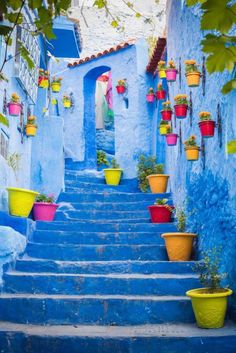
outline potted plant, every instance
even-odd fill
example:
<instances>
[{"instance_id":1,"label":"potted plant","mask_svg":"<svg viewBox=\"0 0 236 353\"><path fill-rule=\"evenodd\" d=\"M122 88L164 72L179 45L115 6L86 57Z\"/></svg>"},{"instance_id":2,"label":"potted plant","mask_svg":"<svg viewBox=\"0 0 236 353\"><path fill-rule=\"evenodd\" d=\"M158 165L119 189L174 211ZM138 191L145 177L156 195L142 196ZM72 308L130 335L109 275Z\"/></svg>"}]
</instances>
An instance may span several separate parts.
<instances>
[{"instance_id":1,"label":"potted plant","mask_svg":"<svg viewBox=\"0 0 236 353\"><path fill-rule=\"evenodd\" d=\"M99 170L103 169L105 166L109 166L109 163L107 159L106 154L104 151L100 150L98 150L97 153L97 165Z\"/></svg>"},{"instance_id":2,"label":"potted plant","mask_svg":"<svg viewBox=\"0 0 236 353\"><path fill-rule=\"evenodd\" d=\"M167 128L166 141L168 146L176 146L178 137L178 134L172 132L172 127L169 125Z\"/></svg>"},{"instance_id":3,"label":"potted plant","mask_svg":"<svg viewBox=\"0 0 236 353\"><path fill-rule=\"evenodd\" d=\"M168 200L169 199L165 198L163 199L157 199L154 205L148 207L150 214L152 224L153 223L169 223L171 220L171 215L174 209L174 207L167 204Z\"/></svg>"},{"instance_id":4,"label":"potted plant","mask_svg":"<svg viewBox=\"0 0 236 353\"><path fill-rule=\"evenodd\" d=\"M71 108L72 103L71 101L71 97L67 95L63 95L63 104L64 108Z\"/></svg>"},{"instance_id":5,"label":"potted plant","mask_svg":"<svg viewBox=\"0 0 236 353\"><path fill-rule=\"evenodd\" d=\"M11 95L11 99L9 103L8 102L8 107L9 115L14 116L18 116L20 115L22 106L21 107L20 99L19 95L16 93L12 93Z\"/></svg>"},{"instance_id":6,"label":"potted plant","mask_svg":"<svg viewBox=\"0 0 236 353\"><path fill-rule=\"evenodd\" d=\"M185 74L187 81L188 86L191 87L195 87L199 86L200 82L200 78L201 74L198 69L198 65L197 65L195 60L186 60L185 63Z\"/></svg>"},{"instance_id":7,"label":"potted plant","mask_svg":"<svg viewBox=\"0 0 236 353\"><path fill-rule=\"evenodd\" d=\"M203 288L194 289L186 292L186 295L191 298L192 305L198 327L202 328L213 329L224 327L225 314L226 314L228 296L232 295L232 289L221 287L221 282L225 275L225 274L220 273L219 269L220 265L220 259L222 255L222 248L213 248L203 252L203 256L201 261L195 265L195 269L199 274L199 278Z\"/></svg>"},{"instance_id":8,"label":"potted plant","mask_svg":"<svg viewBox=\"0 0 236 353\"><path fill-rule=\"evenodd\" d=\"M200 122L198 123L200 130L202 138L203 137L209 138L214 136L215 125L215 121L212 120L211 113L206 111L203 111L199 113Z\"/></svg>"},{"instance_id":9,"label":"potted plant","mask_svg":"<svg viewBox=\"0 0 236 353\"><path fill-rule=\"evenodd\" d=\"M181 119L186 118L187 115L188 105L187 95L185 94L179 94L174 97L175 103L174 107L175 111L175 114L177 118Z\"/></svg>"},{"instance_id":10,"label":"potted plant","mask_svg":"<svg viewBox=\"0 0 236 353\"><path fill-rule=\"evenodd\" d=\"M156 157L155 157L140 155L138 165L138 172L137 176L139 183L139 189L143 192L147 192L150 186L152 194L153 193L164 193L166 192L169 175L162 174L164 173L164 168L163 164L157 164L156 161Z\"/></svg>"},{"instance_id":11,"label":"potted plant","mask_svg":"<svg viewBox=\"0 0 236 353\"><path fill-rule=\"evenodd\" d=\"M197 145L196 141L196 137L195 135L191 135L184 143L185 147L185 151L187 160L191 161L195 161L199 159L199 149L200 149Z\"/></svg>"},{"instance_id":12,"label":"potted plant","mask_svg":"<svg viewBox=\"0 0 236 353\"><path fill-rule=\"evenodd\" d=\"M193 242L196 236L196 234L186 232L186 216L184 208L177 208L176 213L177 222L177 226L178 232L163 233L161 236L165 239L165 244L169 260L172 261L189 261L191 257L193 245Z\"/></svg>"},{"instance_id":13,"label":"potted plant","mask_svg":"<svg viewBox=\"0 0 236 353\"><path fill-rule=\"evenodd\" d=\"M155 95L154 90L151 86L151 88L149 88L147 95L146 93L146 98L147 102L152 103L153 103L155 99Z\"/></svg>"},{"instance_id":14,"label":"potted plant","mask_svg":"<svg viewBox=\"0 0 236 353\"><path fill-rule=\"evenodd\" d=\"M160 79L166 78L166 62L161 60L161 61L158 62L158 74Z\"/></svg>"},{"instance_id":15,"label":"potted plant","mask_svg":"<svg viewBox=\"0 0 236 353\"><path fill-rule=\"evenodd\" d=\"M52 79L51 85L52 91L52 92L56 93L60 92L61 87L61 83L62 79L61 77L55 77L55 75Z\"/></svg>"},{"instance_id":16,"label":"potted plant","mask_svg":"<svg viewBox=\"0 0 236 353\"><path fill-rule=\"evenodd\" d=\"M175 64L173 60L170 60L168 63L166 70L166 78L168 82L175 82L176 80L177 72L178 72L176 68Z\"/></svg>"},{"instance_id":17,"label":"potted plant","mask_svg":"<svg viewBox=\"0 0 236 353\"><path fill-rule=\"evenodd\" d=\"M26 135L29 136L35 136L36 134L37 128L36 121L36 117L32 115L27 118L26 131Z\"/></svg>"},{"instance_id":18,"label":"potted plant","mask_svg":"<svg viewBox=\"0 0 236 353\"><path fill-rule=\"evenodd\" d=\"M118 95L119 94L124 94L126 90L126 84L127 86L126 81L126 79L120 79L120 81L119 79L116 87Z\"/></svg>"},{"instance_id":19,"label":"potted plant","mask_svg":"<svg viewBox=\"0 0 236 353\"><path fill-rule=\"evenodd\" d=\"M111 164L111 168L108 168L103 170L105 175L106 184L111 185L119 185L121 177L123 171L120 167L118 163L117 163L115 159L112 159Z\"/></svg>"},{"instance_id":20,"label":"potted plant","mask_svg":"<svg viewBox=\"0 0 236 353\"><path fill-rule=\"evenodd\" d=\"M167 121L171 121L172 113L171 103L170 101L166 101L162 103L162 108L161 112L162 120Z\"/></svg>"},{"instance_id":21,"label":"potted plant","mask_svg":"<svg viewBox=\"0 0 236 353\"><path fill-rule=\"evenodd\" d=\"M36 196L40 193L31 190L19 188L9 187L8 189L7 187L8 195L8 199L9 213L14 216L23 217L28 217L30 213L34 203Z\"/></svg>"},{"instance_id":22,"label":"potted plant","mask_svg":"<svg viewBox=\"0 0 236 353\"><path fill-rule=\"evenodd\" d=\"M41 88L47 89L49 86L49 76L48 78L49 72L45 70L40 68L39 71L38 86Z\"/></svg>"},{"instance_id":23,"label":"potted plant","mask_svg":"<svg viewBox=\"0 0 236 353\"><path fill-rule=\"evenodd\" d=\"M168 131L169 126L170 126L168 121L165 121L161 120L159 125L159 129L160 135L166 135Z\"/></svg>"},{"instance_id":24,"label":"potted plant","mask_svg":"<svg viewBox=\"0 0 236 353\"><path fill-rule=\"evenodd\" d=\"M166 97L166 92L163 88L162 84L160 82L157 87L157 89L156 96L158 100L164 100Z\"/></svg>"},{"instance_id":25,"label":"potted plant","mask_svg":"<svg viewBox=\"0 0 236 353\"><path fill-rule=\"evenodd\" d=\"M54 202L55 200L54 195L50 195L40 194L36 197L36 200L34 204L33 209L34 220L39 221L53 221L54 219L55 213L59 205Z\"/></svg>"}]
</instances>

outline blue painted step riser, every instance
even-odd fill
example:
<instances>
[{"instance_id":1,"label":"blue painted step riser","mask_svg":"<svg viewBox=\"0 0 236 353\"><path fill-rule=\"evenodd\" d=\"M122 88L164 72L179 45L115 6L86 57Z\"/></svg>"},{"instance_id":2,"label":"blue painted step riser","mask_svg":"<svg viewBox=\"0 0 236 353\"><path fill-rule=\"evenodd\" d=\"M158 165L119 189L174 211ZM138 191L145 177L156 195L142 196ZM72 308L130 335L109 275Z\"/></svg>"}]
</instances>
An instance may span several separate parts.
<instances>
[{"instance_id":1,"label":"blue painted step riser","mask_svg":"<svg viewBox=\"0 0 236 353\"><path fill-rule=\"evenodd\" d=\"M33 235L33 241L38 243L73 244L97 244L95 245L104 244L128 244L155 244L164 245L164 241L161 235L162 233L155 232L151 233L130 233L104 233L68 232L46 231L36 231Z\"/></svg>"},{"instance_id":2,"label":"blue painted step riser","mask_svg":"<svg viewBox=\"0 0 236 353\"><path fill-rule=\"evenodd\" d=\"M75 181L88 184L102 185L106 185L105 178L103 174L101 172L100 177L84 176L73 171L66 170L65 173L65 182ZM137 188L138 184L138 183L137 179L127 179L121 178L120 183L119 185L123 185Z\"/></svg>"},{"instance_id":3,"label":"blue painted step riser","mask_svg":"<svg viewBox=\"0 0 236 353\"><path fill-rule=\"evenodd\" d=\"M111 299L99 298L69 299L65 298L61 299L53 299L43 298L39 299L27 298L16 298L8 299L0 297L0 317L7 321L19 323L46 324L73 324L112 325L132 325L185 322L186 323L195 322L190 301L187 299L159 300L161 301L148 299L142 300L137 299L133 300Z\"/></svg>"},{"instance_id":4,"label":"blue painted step riser","mask_svg":"<svg viewBox=\"0 0 236 353\"><path fill-rule=\"evenodd\" d=\"M66 273L104 274L113 273L139 273L143 274L162 273L187 274L193 274L193 263L189 262L176 262L178 263L170 262L130 262L125 261L121 262L75 262L56 262L52 260L37 261L25 260L18 260L16 264L16 270L27 272L43 272Z\"/></svg>"},{"instance_id":5,"label":"blue painted step riser","mask_svg":"<svg viewBox=\"0 0 236 353\"><path fill-rule=\"evenodd\" d=\"M212 353L235 353L236 337L232 336L211 337L210 335L207 337L177 337L173 334L174 337L151 337L147 336L139 337L103 337L99 336L91 337L87 335L83 337L63 336L52 337L40 334L36 335L31 335L19 332L11 333L13 332L0 332L0 337L2 353L43 353L48 352L48 347L50 347L50 353L63 353L67 352L72 353L109 353L113 352L120 353L157 353L158 346L158 353Z\"/></svg>"},{"instance_id":6,"label":"blue painted step riser","mask_svg":"<svg viewBox=\"0 0 236 353\"><path fill-rule=\"evenodd\" d=\"M157 279L137 278L121 278L95 277L87 277L71 275L72 276L64 275L20 275L7 274L4 276L5 284L5 291L12 293L26 293L51 294L86 295L88 294L103 295L165 295L184 296L187 290L194 288L198 288L200 285L199 281L195 278L180 278L175 280L166 278Z\"/></svg>"},{"instance_id":7,"label":"blue painted step riser","mask_svg":"<svg viewBox=\"0 0 236 353\"><path fill-rule=\"evenodd\" d=\"M111 203L113 202L107 203L96 202L84 203L61 203L61 204L58 210L60 211L63 210L70 210L91 211L107 211L105 210L112 211L140 211L147 210L147 207L153 203L149 201L140 201L138 202L116 203Z\"/></svg>"},{"instance_id":8,"label":"blue painted step riser","mask_svg":"<svg viewBox=\"0 0 236 353\"><path fill-rule=\"evenodd\" d=\"M170 198L170 194L167 193L163 194L157 194L135 193L131 194L125 193L107 193L103 192L105 193L80 193L76 194L72 193L61 193L59 197L58 202L64 202L62 201L71 202L106 202L117 202L121 203L125 202L148 201L154 203L157 198Z\"/></svg>"},{"instance_id":9,"label":"blue painted step riser","mask_svg":"<svg viewBox=\"0 0 236 353\"><path fill-rule=\"evenodd\" d=\"M167 260L166 250L164 246L154 245L150 246L146 245L140 246L141 245L125 246L120 245L114 246L75 246L77 245L70 246L66 246L41 244L37 244L29 243L27 247L27 254L32 257L47 259L63 260L72 261L78 260L83 261L88 261L95 260L93 261L114 260Z\"/></svg>"},{"instance_id":10,"label":"blue painted step riser","mask_svg":"<svg viewBox=\"0 0 236 353\"><path fill-rule=\"evenodd\" d=\"M100 219L99 220L100 223L108 221L111 223L120 224L129 222L131 224L141 224L149 222L151 222L150 219L146 218L142 218L134 219L136 218L131 219L127 218L115 219L117 218L111 219L106 219L105 216L102 220L102 218ZM75 216L75 217L66 216L66 215L62 213L61 212L59 216L56 215L55 217L55 221L77 221L77 222L89 220L88 221L96 222L96 217L90 218Z\"/></svg>"},{"instance_id":11,"label":"blue painted step riser","mask_svg":"<svg viewBox=\"0 0 236 353\"><path fill-rule=\"evenodd\" d=\"M95 191L102 192L110 191L112 192L116 191L123 192L140 192L137 187L133 186L125 185L117 185L98 184L93 183L89 184L90 183L84 183L80 181L66 181L65 184L65 191L75 190L78 189L83 190L87 192Z\"/></svg>"},{"instance_id":12,"label":"blue painted step riser","mask_svg":"<svg viewBox=\"0 0 236 353\"><path fill-rule=\"evenodd\" d=\"M63 217L66 218L88 219L103 220L103 219L107 220L111 220L116 219L114 220L123 219L134 219L138 222L140 218L143 219L147 219L148 222L150 218L150 216L149 211L144 209L145 210L137 211L104 211L83 211L63 210L65 211L60 210L56 213L56 217L55 220L63 220Z\"/></svg>"},{"instance_id":13,"label":"blue painted step riser","mask_svg":"<svg viewBox=\"0 0 236 353\"><path fill-rule=\"evenodd\" d=\"M37 230L51 230L66 231L89 232L147 232L152 232L156 231L157 233L164 232L169 232L173 231L173 232L177 231L174 223L162 224L157 224L149 223L141 224L143 223L138 224L114 223L106 223L105 221L101 222L90 222L86 221L82 222L59 222L53 221L55 222L37 222Z\"/></svg>"}]
</instances>

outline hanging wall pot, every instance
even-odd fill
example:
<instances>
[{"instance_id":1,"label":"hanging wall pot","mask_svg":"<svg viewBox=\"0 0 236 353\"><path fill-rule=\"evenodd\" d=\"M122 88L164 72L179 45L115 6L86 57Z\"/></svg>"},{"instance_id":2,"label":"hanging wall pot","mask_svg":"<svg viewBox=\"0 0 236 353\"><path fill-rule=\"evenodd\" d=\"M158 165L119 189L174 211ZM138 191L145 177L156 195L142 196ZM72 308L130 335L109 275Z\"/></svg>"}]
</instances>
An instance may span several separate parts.
<instances>
[{"instance_id":1,"label":"hanging wall pot","mask_svg":"<svg viewBox=\"0 0 236 353\"><path fill-rule=\"evenodd\" d=\"M209 138L214 136L215 128L215 121L212 120L211 113L209 112L204 112L204 111L199 113L200 121L198 124L200 129L201 135L201 136L205 138Z\"/></svg>"},{"instance_id":2,"label":"hanging wall pot","mask_svg":"<svg viewBox=\"0 0 236 353\"><path fill-rule=\"evenodd\" d=\"M182 119L186 118L188 109L188 104L187 95L185 94L179 94L174 97L175 103L174 107L175 111L175 115L178 119Z\"/></svg>"},{"instance_id":3,"label":"hanging wall pot","mask_svg":"<svg viewBox=\"0 0 236 353\"><path fill-rule=\"evenodd\" d=\"M160 83L159 82L157 89L156 96L158 100L165 100L166 96L166 92L163 88L162 84Z\"/></svg>"},{"instance_id":4,"label":"hanging wall pot","mask_svg":"<svg viewBox=\"0 0 236 353\"><path fill-rule=\"evenodd\" d=\"M166 62L161 60L161 61L158 62L158 75L160 79L166 78Z\"/></svg>"},{"instance_id":5,"label":"hanging wall pot","mask_svg":"<svg viewBox=\"0 0 236 353\"><path fill-rule=\"evenodd\" d=\"M119 94L124 94L126 90L126 84L127 86L126 79L120 79L120 81L119 79L116 87L118 95Z\"/></svg>"},{"instance_id":6,"label":"hanging wall pot","mask_svg":"<svg viewBox=\"0 0 236 353\"><path fill-rule=\"evenodd\" d=\"M185 63L185 74L187 81L188 86L191 87L197 87L200 85L200 81L201 73L198 69L198 66L195 60L186 60Z\"/></svg>"},{"instance_id":7,"label":"hanging wall pot","mask_svg":"<svg viewBox=\"0 0 236 353\"><path fill-rule=\"evenodd\" d=\"M199 159L199 149L200 149L197 145L196 140L196 136L194 135L192 135L184 142L185 148L186 159L189 161L195 161Z\"/></svg>"},{"instance_id":8,"label":"hanging wall pot","mask_svg":"<svg viewBox=\"0 0 236 353\"><path fill-rule=\"evenodd\" d=\"M171 102L169 101L167 101L162 103L162 108L161 112L162 120L167 121L171 121L172 113Z\"/></svg>"},{"instance_id":9,"label":"hanging wall pot","mask_svg":"<svg viewBox=\"0 0 236 353\"><path fill-rule=\"evenodd\" d=\"M16 93L12 93L11 97L11 101L8 103L8 107L9 115L14 116L19 116L21 112L22 106L20 102L20 98Z\"/></svg>"},{"instance_id":10,"label":"hanging wall pot","mask_svg":"<svg viewBox=\"0 0 236 353\"><path fill-rule=\"evenodd\" d=\"M151 88L153 87L149 88L148 93L146 95L146 101L149 103L153 103L155 100L155 93L153 88Z\"/></svg>"},{"instance_id":11,"label":"hanging wall pot","mask_svg":"<svg viewBox=\"0 0 236 353\"><path fill-rule=\"evenodd\" d=\"M175 64L173 60L170 60L168 63L168 65L166 69L166 78L168 82L175 82L176 80L177 74L178 72L176 68Z\"/></svg>"}]
</instances>

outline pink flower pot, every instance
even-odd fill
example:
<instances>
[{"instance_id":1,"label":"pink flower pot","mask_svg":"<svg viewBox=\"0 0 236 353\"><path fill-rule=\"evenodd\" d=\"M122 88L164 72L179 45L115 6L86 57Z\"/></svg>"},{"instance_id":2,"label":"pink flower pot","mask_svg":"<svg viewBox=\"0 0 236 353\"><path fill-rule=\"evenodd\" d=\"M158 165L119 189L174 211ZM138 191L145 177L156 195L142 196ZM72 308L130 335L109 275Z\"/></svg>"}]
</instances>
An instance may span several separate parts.
<instances>
[{"instance_id":1,"label":"pink flower pot","mask_svg":"<svg viewBox=\"0 0 236 353\"><path fill-rule=\"evenodd\" d=\"M168 134L166 136L166 141L168 146L175 146L177 144L178 134L172 133Z\"/></svg>"},{"instance_id":2,"label":"pink flower pot","mask_svg":"<svg viewBox=\"0 0 236 353\"><path fill-rule=\"evenodd\" d=\"M19 116L21 112L21 104L19 103L8 103L8 105L9 115L14 116Z\"/></svg>"},{"instance_id":3,"label":"pink flower pot","mask_svg":"<svg viewBox=\"0 0 236 353\"><path fill-rule=\"evenodd\" d=\"M35 202L34 204L33 211L34 219L37 221L53 221L54 219L55 214L56 210L58 207L58 205L53 203L39 202Z\"/></svg>"},{"instance_id":4,"label":"pink flower pot","mask_svg":"<svg viewBox=\"0 0 236 353\"><path fill-rule=\"evenodd\" d=\"M172 82L176 81L177 71L176 69L167 69L166 72L166 78L168 82Z\"/></svg>"},{"instance_id":5,"label":"pink flower pot","mask_svg":"<svg viewBox=\"0 0 236 353\"><path fill-rule=\"evenodd\" d=\"M153 94L147 94L146 97L147 102L152 103L153 103L155 99L155 95Z\"/></svg>"}]
</instances>

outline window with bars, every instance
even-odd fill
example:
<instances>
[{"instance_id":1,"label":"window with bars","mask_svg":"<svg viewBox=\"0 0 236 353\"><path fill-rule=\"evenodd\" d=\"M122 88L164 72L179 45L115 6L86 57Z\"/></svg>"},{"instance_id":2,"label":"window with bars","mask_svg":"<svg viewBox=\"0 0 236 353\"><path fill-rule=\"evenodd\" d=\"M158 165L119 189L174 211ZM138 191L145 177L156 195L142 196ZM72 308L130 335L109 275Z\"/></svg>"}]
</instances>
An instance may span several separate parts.
<instances>
[{"instance_id":1,"label":"window with bars","mask_svg":"<svg viewBox=\"0 0 236 353\"><path fill-rule=\"evenodd\" d=\"M9 137L1 128L0 133L0 154L3 158L7 160L8 159L9 147Z\"/></svg>"},{"instance_id":2,"label":"window with bars","mask_svg":"<svg viewBox=\"0 0 236 353\"><path fill-rule=\"evenodd\" d=\"M38 86L38 69L40 61L40 48L38 43L37 38L31 35L29 31L19 26L18 25L17 32L16 57L15 62L15 73L17 79L34 104L36 102ZM22 42L29 52L32 59L35 65L34 69L30 70L26 62L21 55L17 55L19 51L19 47L18 38Z\"/></svg>"}]
</instances>

